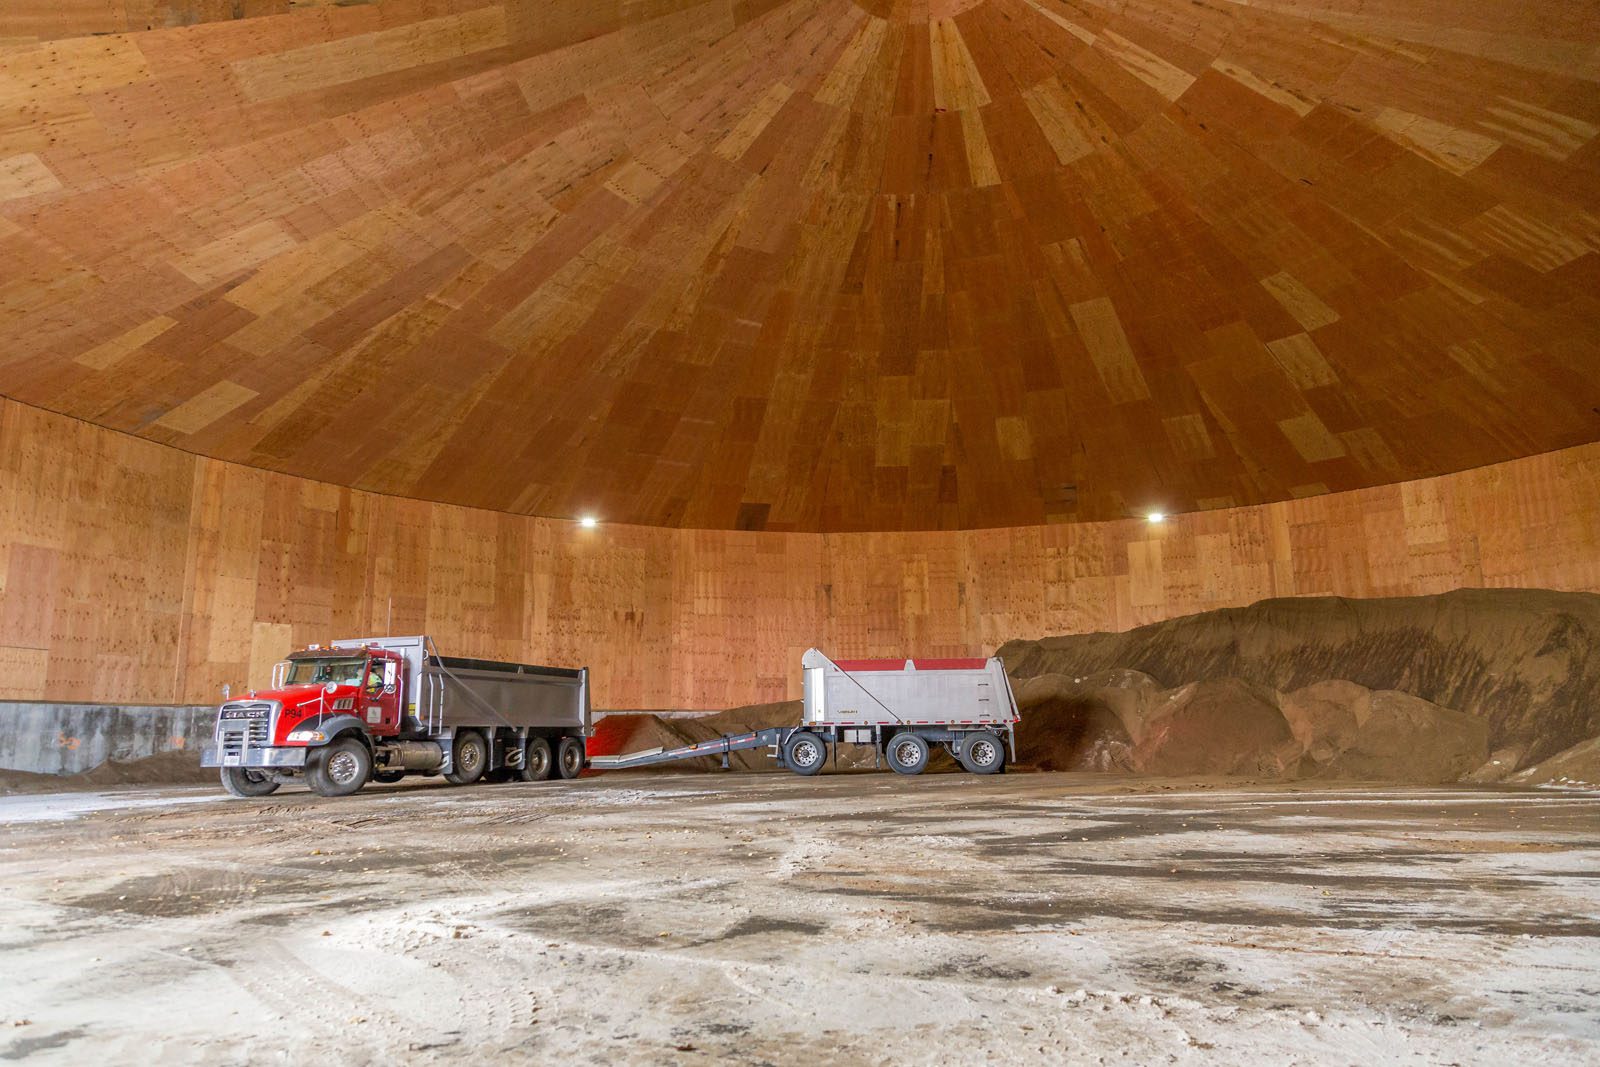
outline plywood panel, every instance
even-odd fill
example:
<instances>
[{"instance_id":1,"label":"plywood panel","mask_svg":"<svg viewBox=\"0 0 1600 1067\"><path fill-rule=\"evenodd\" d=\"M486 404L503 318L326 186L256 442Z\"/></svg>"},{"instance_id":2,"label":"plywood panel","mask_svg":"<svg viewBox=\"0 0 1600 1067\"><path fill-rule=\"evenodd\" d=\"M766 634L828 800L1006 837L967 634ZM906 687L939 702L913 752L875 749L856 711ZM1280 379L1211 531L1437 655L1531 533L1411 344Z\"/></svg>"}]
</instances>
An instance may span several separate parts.
<instances>
[{"instance_id":1,"label":"plywood panel","mask_svg":"<svg viewBox=\"0 0 1600 1067\"><path fill-rule=\"evenodd\" d=\"M210 701L227 685L260 684L288 647L345 636L426 630L458 654L591 665L599 707L710 708L796 696L798 654L813 643L842 655L981 655L1009 638L1108 629L1279 595L1405 596L1474 584L1600 591L1600 445L1590 445L1435 479L1261 506L1175 515L1159 526L1139 520L953 532L833 534L677 530L609 524L590 530L566 523L379 496L205 459L3 400L0 404L0 690L10 698L150 702ZM1300 430L1302 448L1331 448L1323 433Z\"/></svg>"}]
</instances>

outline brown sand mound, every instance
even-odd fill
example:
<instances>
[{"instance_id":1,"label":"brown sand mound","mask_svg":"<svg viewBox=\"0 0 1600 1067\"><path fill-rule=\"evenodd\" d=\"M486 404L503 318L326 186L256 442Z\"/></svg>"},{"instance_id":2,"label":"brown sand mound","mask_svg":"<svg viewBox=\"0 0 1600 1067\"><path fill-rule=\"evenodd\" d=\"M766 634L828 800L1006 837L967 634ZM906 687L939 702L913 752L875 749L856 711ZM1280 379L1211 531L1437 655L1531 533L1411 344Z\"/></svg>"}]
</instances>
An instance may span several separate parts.
<instances>
[{"instance_id":1,"label":"brown sand mound","mask_svg":"<svg viewBox=\"0 0 1600 1067\"><path fill-rule=\"evenodd\" d=\"M1512 776L1509 781L1516 784L1553 786L1571 788L1600 789L1600 736L1582 742L1526 770Z\"/></svg>"},{"instance_id":2,"label":"brown sand mound","mask_svg":"<svg viewBox=\"0 0 1600 1067\"><path fill-rule=\"evenodd\" d=\"M1389 780L1422 783L1442 783L1458 781L1485 761L1488 755L1487 724L1467 714L1440 707L1405 693L1384 691L1361 695L1352 708L1358 726L1342 748L1316 772L1323 777Z\"/></svg>"},{"instance_id":3,"label":"brown sand mound","mask_svg":"<svg viewBox=\"0 0 1600 1067\"><path fill-rule=\"evenodd\" d=\"M1279 705L1297 742L1311 759L1320 763L1327 763L1352 744L1359 729L1357 707L1364 704L1370 706L1371 691L1348 680L1335 679L1311 685L1279 697Z\"/></svg>"},{"instance_id":4,"label":"brown sand mound","mask_svg":"<svg viewBox=\"0 0 1600 1067\"><path fill-rule=\"evenodd\" d=\"M1371 599L1291 598L1264 601L1246 608L1217 610L1113 634L1103 633L1008 642L999 651L1016 681L1047 675L1085 677L1114 667L1143 672L1165 687L1234 678L1277 692L1291 692L1339 678L1370 690L1406 692L1439 707L1462 712L1487 724L1489 745L1523 765L1552 755L1600 732L1600 702L1590 698L1600 687L1600 595L1549 591L1471 589L1428 597Z\"/></svg>"},{"instance_id":5,"label":"brown sand mound","mask_svg":"<svg viewBox=\"0 0 1600 1067\"><path fill-rule=\"evenodd\" d=\"M1132 771L1134 731L1143 722L1161 689L1148 676L1119 671L1078 679L1054 675L1039 676L1016 688L1022 721L1017 725L1016 740L1019 764L1043 771Z\"/></svg>"},{"instance_id":6,"label":"brown sand mound","mask_svg":"<svg viewBox=\"0 0 1600 1067\"><path fill-rule=\"evenodd\" d=\"M1299 755L1299 749L1272 692L1235 678L1193 683L1171 692L1148 725L1134 752L1134 764L1140 771L1161 775L1226 774L1281 776Z\"/></svg>"},{"instance_id":7,"label":"brown sand mound","mask_svg":"<svg viewBox=\"0 0 1600 1067\"><path fill-rule=\"evenodd\" d=\"M217 784L218 771L198 766L198 753L173 751L159 754L132 761L109 760L88 771L72 775L41 774L16 770L0 770L0 794L88 791L130 786L187 784Z\"/></svg>"}]
</instances>

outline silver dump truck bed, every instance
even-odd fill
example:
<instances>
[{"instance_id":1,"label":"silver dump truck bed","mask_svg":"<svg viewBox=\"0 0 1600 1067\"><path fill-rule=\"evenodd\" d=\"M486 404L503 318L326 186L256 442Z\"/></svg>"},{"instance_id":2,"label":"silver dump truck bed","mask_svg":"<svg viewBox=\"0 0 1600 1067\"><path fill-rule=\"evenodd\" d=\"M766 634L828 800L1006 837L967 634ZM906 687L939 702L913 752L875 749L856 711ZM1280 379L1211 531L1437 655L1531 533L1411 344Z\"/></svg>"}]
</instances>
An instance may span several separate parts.
<instances>
[{"instance_id":1,"label":"silver dump truck bed","mask_svg":"<svg viewBox=\"0 0 1600 1067\"><path fill-rule=\"evenodd\" d=\"M546 728L587 736L593 731L587 668L569 669L440 655L427 636L346 639L332 643L335 649L382 648L403 655L406 666L406 714L410 727L436 736L461 727Z\"/></svg>"},{"instance_id":2,"label":"silver dump truck bed","mask_svg":"<svg viewBox=\"0 0 1600 1067\"><path fill-rule=\"evenodd\" d=\"M803 722L808 726L862 727L867 726L924 725L1008 727L1018 720L1016 703L1002 663L998 658L835 660L813 648L802 657L804 708Z\"/></svg>"}]
</instances>

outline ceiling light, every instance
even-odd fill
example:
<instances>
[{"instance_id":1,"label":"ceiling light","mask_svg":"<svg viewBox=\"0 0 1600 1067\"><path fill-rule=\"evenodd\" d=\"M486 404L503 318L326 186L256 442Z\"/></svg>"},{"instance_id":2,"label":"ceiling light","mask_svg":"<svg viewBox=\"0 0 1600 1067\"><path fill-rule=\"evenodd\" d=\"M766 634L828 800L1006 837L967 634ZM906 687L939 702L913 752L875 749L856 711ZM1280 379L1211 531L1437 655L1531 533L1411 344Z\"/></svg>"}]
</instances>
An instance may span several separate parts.
<instances>
[{"instance_id":1,"label":"ceiling light","mask_svg":"<svg viewBox=\"0 0 1600 1067\"><path fill-rule=\"evenodd\" d=\"M1158 511L1149 513L1147 517L1148 521L1152 524L1159 524L1165 522L1166 516L1164 513Z\"/></svg>"},{"instance_id":2,"label":"ceiling light","mask_svg":"<svg viewBox=\"0 0 1600 1067\"><path fill-rule=\"evenodd\" d=\"M579 522L582 527L588 529L592 529L598 526L598 520L595 516L589 515L585 515L580 518Z\"/></svg>"}]
</instances>

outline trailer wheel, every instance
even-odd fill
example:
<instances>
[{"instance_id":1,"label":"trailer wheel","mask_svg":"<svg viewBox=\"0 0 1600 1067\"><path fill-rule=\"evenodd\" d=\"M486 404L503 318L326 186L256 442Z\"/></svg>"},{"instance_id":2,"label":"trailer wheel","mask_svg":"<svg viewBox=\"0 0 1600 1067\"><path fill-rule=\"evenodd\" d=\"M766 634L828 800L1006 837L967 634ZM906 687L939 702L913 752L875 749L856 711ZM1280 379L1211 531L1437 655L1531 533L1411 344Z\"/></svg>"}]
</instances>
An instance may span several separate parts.
<instances>
[{"instance_id":1,"label":"trailer wheel","mask_svg":"<svg viewBox=\"0 0 1600 1067\"><path fill-rule=\"evenodd\" d=\"M573 737L564 737L560 739L557 751L557 769L562 779L574 779L582 772L584 761L584 745L581 739Z\"/></svg>"},{"instance_id":2,"label":"trailer wheel","mask_svg":"<svg viewBox=\"0 0 1600 1067\"><path fill-rule=\"evenodd\" d=\"M783 749L784 761L788 768L798 775L809 776L817 774L824 768L827 758L827 749L826 742L816 734L809 731L801 730L791 734Z\"/></svg>"},{"instance_id":3,"label":"trailer wheel","mask_svg":"<svg viewBox=\"0 0 1600 1067\"><path fill-rule=\"evenodd\" d=\"M984 730L969 735L960 749L959 761L964 768L973 774L996 774L1003 770L1005 762L1005 751L1001 741L994 733Z\"/></svg>"},{"instance_id":4,"label":"trailer wheel","mask_svg":"<svg viewBox=\"0 0 1600 1067\"><path fill-rule=\"evenodd\" d=\"M461 785L474 783L482 777L488 762L487 744L482 734L474 730L461 730L455 736L452 748L452 769L443 776L452 784Z\"/></svg>"},{"instance_id":5,"label":"trailer wheel","mask_svg":"<svg viewBox=\"0 0 1600 1067\"><path fill-rule=\"evenodd\" d=\"M320 796L329 797L347 796L359 791L369 779L372 768L372 757L365 744L353 737L348 736L339 738L314 752L307 758L306 779L311 789Z\"/></svg>"},{"instance_id":6,"label":"trailer wheel","mask_svg":"<svg viewBox=\"0 0 1600 1067\"><path fill-rule=\"evenodd\" d=\"M544 781L550 778L554 762L549 742L544 737L532 736L527 741L523 764L519 774L524 781Z\"/></svg>"},{"instance_id":7,"label":"trailer wheel","mask_svg":"<svg viewBox=\"0 0 1600 1067\"><path fill-rule=\"evenodd\" d=\"M902 732L893 736L888 743L886 754L889 765L895 772L904 775L913 775L922 773L929 761L929 746L923 738L910 732Z\"/></svg>"},{"instance_id":8,"label":"trailer wheel","mask_svg":"<svg viewBox=\"0 0 1600 1067\"><path fill-rule=\"evenodd\" d=\"M253 798L269 795L279 788L279 782L264 772L246 768L232 767L221 768L220 777L221 783L226 792L237 798Z\"/></svg>"}]
</instances>

